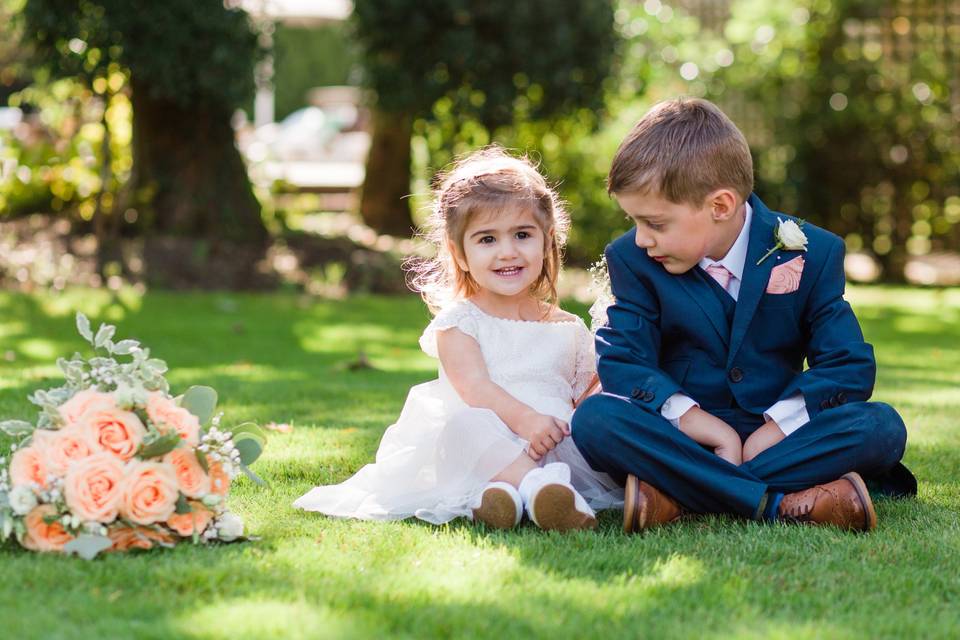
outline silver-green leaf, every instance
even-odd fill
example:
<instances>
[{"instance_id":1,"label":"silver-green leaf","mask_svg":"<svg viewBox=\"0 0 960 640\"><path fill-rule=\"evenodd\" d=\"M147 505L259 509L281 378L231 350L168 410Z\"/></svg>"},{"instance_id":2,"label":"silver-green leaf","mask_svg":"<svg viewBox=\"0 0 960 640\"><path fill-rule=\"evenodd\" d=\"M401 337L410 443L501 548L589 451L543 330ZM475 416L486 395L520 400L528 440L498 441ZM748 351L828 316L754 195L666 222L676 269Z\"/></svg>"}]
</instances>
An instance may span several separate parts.
<instances>
[{"instance_id":1,"label":"silver-green leaf","mask_svg":"<svg viewBox=\"0 0 960 640\"><path fill-rule=\"evenodd\" d=\"M89 319L81 312L77 312L76 317L76 324L78 332L83 338L89 342L94 341Z\"/></svg>"},{"instance_id":2,"label":"silver-green leaf","mask_svg":"<svg viewBox=\"0 0 960 640\"><path fill-rule=\"evenodd\" d=\"M64 545L63 552L67 554L75 554L87 560L92 560L101 552L110 548L113 544L112 540L108 537L99 535L87 534L81 534L71 541Z\"/></svg>"},{"instance_id":3,"label":"silver-green leaf","mask_svg":"<svg viewBox=\"0 0 960 640\"><path fill-rule=\"evenodd\" d=\"M210 387L204 386L192 386L186 390L180 399L180 406L184 408L197 417L201 425L205 425L209 423L213 416L217 405L217 392Z\"/></svg>"},{"instance_id":4,"label":"silver-green leaf","mask_svg":"<svg viewBox=\"0 0 960 640\"><path fill-rule=\"evenodd\" d=\"M32 433L35 429L34 425L29 422L21 420L7 420L0 422L0 431L11 437L20 437Z\"/></svg>"}]
</instances>

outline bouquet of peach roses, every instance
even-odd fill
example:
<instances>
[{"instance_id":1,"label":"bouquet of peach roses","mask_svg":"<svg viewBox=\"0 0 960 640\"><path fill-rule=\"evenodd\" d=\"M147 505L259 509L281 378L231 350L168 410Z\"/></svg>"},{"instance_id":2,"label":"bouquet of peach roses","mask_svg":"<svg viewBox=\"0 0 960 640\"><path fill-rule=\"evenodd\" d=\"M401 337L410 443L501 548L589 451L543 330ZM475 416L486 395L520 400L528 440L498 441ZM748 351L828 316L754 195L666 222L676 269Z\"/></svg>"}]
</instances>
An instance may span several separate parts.
<instances>
[{"instance_id":1,"label":"bouquet of peach roses","mask_svg":"<svg viewBox=\"0 0 960 640\"><path fill-rule=\"evenodd\" d=\"M114 341L115 327L102 323L95 334L84 314L76 314L79 333L94 347L95 357L57 360L66 382L59 388L35 391L28 399L41 408L36 424L19 420L0 421L0 430L17 440L6 457L0 451L0 543L13 536L22 546L33 551L75 553L90 560L100 552L172 546L180 542L234 541L243 538L243 520L226 509L225 501L232 479L242 472L258 483L263 483L249 468L266 446L263 431L251 422L225 429L221 424L222 414L216 412L217 393L209 387L193 386L176 398L169 396L165 364L134 340Z\"/></svg>"}]
</instances>

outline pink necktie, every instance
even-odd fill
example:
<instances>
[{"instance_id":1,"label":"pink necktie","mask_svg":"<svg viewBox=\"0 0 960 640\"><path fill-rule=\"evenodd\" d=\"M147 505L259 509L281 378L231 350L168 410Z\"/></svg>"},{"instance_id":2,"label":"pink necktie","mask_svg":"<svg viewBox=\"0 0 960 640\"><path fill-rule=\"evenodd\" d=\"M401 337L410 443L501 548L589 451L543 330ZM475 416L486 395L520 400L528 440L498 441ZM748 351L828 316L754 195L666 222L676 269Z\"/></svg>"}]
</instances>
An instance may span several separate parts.
<instances>
[{"instance_id":1,"label":"pink necktie","mask_svg":"<svg viewBox=\"0 0 960 640\"><path fill-rule=\"evenodd\" d=\"M706 272L718 282L725 291L729 292L729 284L733 274L725 267L720 264L713 264L706 267Z\"/></svg>"}]
</instances>

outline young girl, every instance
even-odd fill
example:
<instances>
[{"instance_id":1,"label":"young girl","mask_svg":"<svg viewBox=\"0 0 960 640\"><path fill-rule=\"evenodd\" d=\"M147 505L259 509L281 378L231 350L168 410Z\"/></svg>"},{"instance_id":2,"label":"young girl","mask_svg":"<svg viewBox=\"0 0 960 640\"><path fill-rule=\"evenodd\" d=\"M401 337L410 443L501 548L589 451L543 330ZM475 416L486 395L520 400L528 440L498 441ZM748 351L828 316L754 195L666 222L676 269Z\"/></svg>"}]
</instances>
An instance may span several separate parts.
<instances>
[{"instance_id":1,"label":"young girl","mask_svg":"<svg viewBox=\"0 0 960 640\"><path fill-rule=\"evenodd\" d=\"M524 510L532 521L543 529L565 530L595 527L595 510L622 504L622 491L608 475L592 471L571 440L569 422L576 398L588 387L595 370L593 336L580 319L558 308L556 286L569 219L553 189L528 161L512 157L499 148L488 148L462 159L440 182L427 236L437 247L437 257L419 268L413 282L436 315L419 340L423 351L440 360L439 379L412 387L397 423L386 429L374 462L340 485L316 487L293 503L297 507L336 516L369 519L397 519L414 516L439 525L461 515L501 529L518 525Z\"/></svg>"}]
</instances>

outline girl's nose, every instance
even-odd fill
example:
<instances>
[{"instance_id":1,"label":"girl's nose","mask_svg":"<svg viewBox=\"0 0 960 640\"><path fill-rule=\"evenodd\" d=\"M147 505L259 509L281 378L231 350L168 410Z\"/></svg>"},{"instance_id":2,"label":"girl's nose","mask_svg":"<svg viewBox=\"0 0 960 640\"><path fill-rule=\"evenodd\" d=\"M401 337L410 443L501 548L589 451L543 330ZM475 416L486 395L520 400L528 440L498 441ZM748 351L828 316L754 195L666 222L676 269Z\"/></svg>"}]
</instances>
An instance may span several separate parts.
<instances>
[{"instance_id":1,"label":"girl's nose","mask_svg":"<svg viewBox=\"0 0 960 640\"><path fill-rule=\"evenodd\" d=\"M515 256L517 252L514 243L510 241L506 241L499 243L499 257L511 257Z\"/></svg>"}]
</instances>

